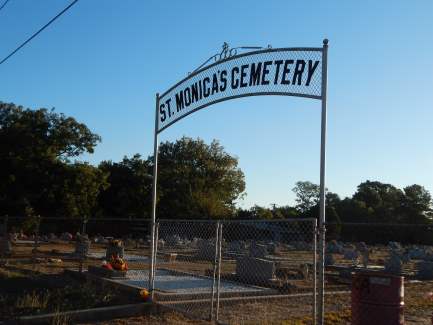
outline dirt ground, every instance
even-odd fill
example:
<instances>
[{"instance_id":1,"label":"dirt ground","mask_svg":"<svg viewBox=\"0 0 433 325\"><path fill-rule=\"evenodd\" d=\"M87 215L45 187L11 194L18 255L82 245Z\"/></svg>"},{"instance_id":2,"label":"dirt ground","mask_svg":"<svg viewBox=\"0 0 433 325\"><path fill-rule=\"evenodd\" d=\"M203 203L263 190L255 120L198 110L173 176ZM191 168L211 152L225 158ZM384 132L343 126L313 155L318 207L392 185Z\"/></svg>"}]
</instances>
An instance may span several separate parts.
<instances>
[{"instance_id":1,"label":"dirt ground","mask_svg":"<svg viewBox=\"0 0 433 325\"><path fill-rule=\"evenodd\" d=\"M264 300L235 303L230 302L221 304L220 315L220 320L232 324L274 324L297 325L312 325L311 314L311 305L312 295L268 301ZM61 243L41 244L35 254L31 254L34 246L30 244L14 245L14 256L7 260L7 267L12 269L32 271L42 274L61 274L64 270L69 268L78 269L80 261L71 254L74 250L73 244ZM406 325L430 325L433 311L433 300L428 298L429 293L433 292L433 281L414 282L406 281L405 286L405 306L404 310ZM325 299L326 312L325 325L349 325L351 317L350 310L350 288L347 284L341 283L329 282L326 288L330 291L347 291L344 293L327 295ZM93 324L192 324L206 324L206 322L191 320L179 313L170 312L159 315L150 315L110 321L106 322L97 322ZM182 261L180 257L175 265L164 265L166 267L181 271L204 275L212 268L211 262L190 260L187 258ZM375 264L381 265L386 258L387 253L379 247L371 257ZM291 256L296 262L311 259L311 254L295 252ZM235 267L234 262L225 262L222 270L223 274L233 272ZM137 269L147 269L149 264L142 262L130 263L130 268ZM84 270L89 265L98 265L102 262L97 259L88 258L83 265ZM130 254L142 255L145 249L128 248L125 253ZM92 252L104 253L105 249L103 245L92 244ZM208 315L208 308L194 310L194 316ZM308 288L302 292L312 291ZM0 263L6 264L3 259ZM189 305L188 309L195 308Z\"/></svg>"}]
</instances>

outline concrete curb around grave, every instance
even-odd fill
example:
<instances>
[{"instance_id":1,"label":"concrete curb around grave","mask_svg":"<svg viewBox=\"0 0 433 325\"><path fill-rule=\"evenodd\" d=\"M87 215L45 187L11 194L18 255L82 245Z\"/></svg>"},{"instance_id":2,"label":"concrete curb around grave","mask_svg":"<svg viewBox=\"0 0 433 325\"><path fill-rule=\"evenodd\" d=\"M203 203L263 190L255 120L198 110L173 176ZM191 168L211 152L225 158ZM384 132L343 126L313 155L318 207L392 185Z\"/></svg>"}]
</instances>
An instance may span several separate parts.
<instances>
[{"instance_id":1,"label":"concrete curb around grave","mask_svg":"<svg viewBox=\"0 0 433 325\"><path fill-rule=\"evenodd\" d=\"M75 322L98 321L124 317L130 317L143 315L146 312L151 312L154 308L158 308L158 306L151 303L140 303L136 304L132 304L126 305L105 307L89 309L70 311L58 313L45 314L41 315L20 317L17 319L8 321L0 322L0 324L5 325L42 324L49 324L57 317L64 317Z\"/></svg>"}]
</instances>

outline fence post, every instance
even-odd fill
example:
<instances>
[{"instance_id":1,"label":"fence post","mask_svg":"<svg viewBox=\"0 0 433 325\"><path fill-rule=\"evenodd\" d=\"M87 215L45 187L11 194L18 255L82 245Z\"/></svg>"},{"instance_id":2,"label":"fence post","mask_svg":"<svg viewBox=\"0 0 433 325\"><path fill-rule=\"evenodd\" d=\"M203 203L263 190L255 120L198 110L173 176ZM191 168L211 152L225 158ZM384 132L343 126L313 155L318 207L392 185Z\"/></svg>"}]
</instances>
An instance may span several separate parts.
<instances>
[{"instance_id":1,"label":"fence post","mask_svg":"<svg viewBox=\"0 0 433 325\"><path fill-rule=\"evenodd\" d=\"M153 297L153 292L152 294L153 289L152 287L153 283L152 276L154 265L153 266L154 261L153 256L154 258L154 249L155 239L154 241L155 236L155 232L156 224L153 222L151 222L151 230L150 247L150 251L149 258L150 256L149 263L149 277L148 281L150 282L148 283L149 289L150 294L151 292L152 299Z\"/></svg>"},{"instance_id":2,"label":"fence post","mask_svg":"<svg viewBox=\"0 0 433 325\"><path fill-rule=\"evenodd\" d=\"M83 218L82 226L82 230L81 231L82 235L85 235L86 234L86 230L87 220L86 218Z\"/></svg>"},{"instance_id":3,"label":"fence post","mask_svg":"<svg viewBox=\"0 0 433 325\"><path fill-rule=\"evenodd\" d=\"M79 273L82 273L83 271L83 265L85 261L86 257L86 254L84 249L83 254L80 255L82 256L79 256ZM82 221L81 230L81 234L83 237L86 233L86 225L87 221L86 218L83 218ZM79 245L78 240L78 238L76 238L76 245Z\"/></svg>"},{"instance_id":4,"label":"fence post","mask_svg":"<svg viewBox=\"0 0 433 325\"><path fill-rule=\"evenodd\" d=\"M327 67L328 45L328 39L323 40L322 75L322 94L321 125L320 175L320 211L319 234L319 290L319 302L318 307L319 321L319 325L323 325L324 321L324 314L325 310L324 305L325 283L325 263L324 265L325 251L326 225L326 188L325 184L326 164L326 137L327 115Z\"/></svg>"},{"instance_id":5,"label":"fence post","mask_svg":"<svg viewBox=\"0 0 433 325\"><path fill-rule=\"evenodd\" d=\"M317 219L314 219L313 222L313 318L312 316L313 321L313 325L317 325L317 237L318 233L317 228Z\"/></svg>"},{"instance_id":6,"label":"fence post","mask_svg":"<svg viewBox=\"0 0 433 325\"><path fill-rule=\"evenodd\" d=\"M152 298L153 300L154 292L154 286L155 278L157 271L157 254L158 250L159 232L159 227L160 223L158 221L155 225L154 244L154 248L152 257L153 261L153 265L152 284Z\"/></svg>"},{"instance_id":7,"label":"fence post","mask_svg":"<svg viewBox=\"0 0 433 325\"><path fill-rule=\"evenodd\" d=\"M220 228L218 242L218 265L217 272L218 274L216 292L217 297L216 306L216 321L220 320L219 319L219 315L220 297L220 286L221 270L222 250L222 238L223 228L223 224L220 224Z\"/></svg>"},{"instance_id":8,"label":"fence post","mask_svg":"<svg viewBox=\"0 0 433 325\"><path fill-rule=\"evenodd\" d=\"M35 271L36 267L36 262L38 249L39 243L38 244L39 231L41 219L39 216L37 219L36 228L34 234L34 247L32 251L33 267L33 271Z\"/></svg>"},{"instance_id":9,"label":"fence post","mask_svg":"<svg viewBox=\"0 0 433 325\"><path fill-rule=\"evenodd\" d=\"M215 245L215 251L213 267L213 278L211 294L211 303L209 319L211 321L213 320L214 310L214 299L215 291L216 277L217 269L218 257L219 239L220 223L219 220L216 224Z\"/></svg>"}]
</instances>

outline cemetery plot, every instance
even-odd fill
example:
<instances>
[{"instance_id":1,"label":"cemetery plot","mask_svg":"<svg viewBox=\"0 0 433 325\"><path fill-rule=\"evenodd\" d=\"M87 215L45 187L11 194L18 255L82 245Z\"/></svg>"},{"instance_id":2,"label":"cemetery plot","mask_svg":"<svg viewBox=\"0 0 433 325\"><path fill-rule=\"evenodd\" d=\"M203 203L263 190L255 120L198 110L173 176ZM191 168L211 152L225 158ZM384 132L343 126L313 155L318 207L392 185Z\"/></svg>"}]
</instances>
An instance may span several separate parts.
<instances>
[{"instance_id":1,"label":"cemetery plot","mask_svg":"<svg viewBox=\"0 0 433 325\"><path fill-rule=\"evenodd\" d=\"M282 321L297 324L312 324L314 281L314 222L307 220L270 222L262 221L170 221L158 222L158 234L154 301L195 318L208 319L212 318L228 324L264 324ZM89 234L79 235L80 227L64 231L41 231L37 234L9 230L0 236L0 273L24 279L23 292L3 291L1 298L4 306L17 306L2 312L8 317L52 311L55 303L31 306L32 299L45 302L54 297L79 297L68 306L60 306L62 310L99 306L104 296L108 295L108 305L141 299L135 294L125 295L107 290L100 290L97 285L88 292L81 281L69 276L67 270L90 272L99 279L108 278L122 287L136 288L135 293L149 285L150 248L149 236L139 235L130 227L125 227L121 234L117 228L99 234L88 227ZM405 324L429 324L433 305L430 294L433 290L433 247L425 245L393 242L373 243L341 241L329 241L326 246L326 316L326 324L350 324L351 318L350 302L351 276L353 272L368 271L403 275L405 279ZM103 261L109 261L114 255L120 257L127 266L127 270L101 273ZM45 284L47 280L53 282L53 286ZM82 297L94 297L91 302Z\"/></svg>"}]
</instances>

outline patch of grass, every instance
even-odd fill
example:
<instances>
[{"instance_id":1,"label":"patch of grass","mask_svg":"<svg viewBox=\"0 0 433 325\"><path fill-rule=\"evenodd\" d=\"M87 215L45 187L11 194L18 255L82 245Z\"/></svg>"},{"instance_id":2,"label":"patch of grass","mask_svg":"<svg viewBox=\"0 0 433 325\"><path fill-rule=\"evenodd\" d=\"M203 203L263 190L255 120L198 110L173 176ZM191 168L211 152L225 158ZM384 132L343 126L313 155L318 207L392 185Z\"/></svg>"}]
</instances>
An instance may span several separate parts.
<instances>
[{"instance_id":1,"label":"patch of grass","mask_svg":"<svg viewBox=\"0 0 433 325\"><path fill-rule=\"evenodd\" d=\"M335 325L346 324L350 324L351 320L351 311L348 307L348 309L344 309L340 311L336 312L331 312L325 313L324 317L324 321L325 325Z\"/></svg>"},{"instance_id":2,"label":"patch of grass","mask_svg":"<svg viewBox=\"0 0 433 325\"><path fill-rule=\"evenodd\" d=\"M20 278L24 276L21 273L8 270L0 268L0 280L6 280L16 278Z\"/></svg>"},{"instance_id":3,"label":"patch of grass","mask_svg":"<svg viewBox=\"0 0 433 325\"><path fill-rule=\"evenodd\" d=\"M4 270L0 270L0 320L13 319L22 316L38 315L40 314L62 312L66 311L124 304L141 301L139 296L135 297L131 297L120 294L117 290L101 287L90 283L80 282L73 278L63 275L44 275L32 276L17 272L12 272ZM68 320L59 318L59 324L67 324Z\"/></svg>"},{"instance_id":4,"label":"patch of grass","mask_svg":"<svg viewBox=\"0 0 433 325\"><path fill-rule=\"evenodd\" d=\"M16 300L15 307L19 309L47 309L49 301L49 293L38 293L34 291L33 292L24 294L24 295L20 297Z\"/></svg>"},{"instance_id":5,"label":"patch of grass","mask_svg":"<svg viewBox=\"0 0 433 325\"><path fill-rule=\"evenodd\" d=\"M69 316L62 314L61 315L61 311L57 310L53 319L52 320L50 325L68 325L72 324L72 321Z\"/></svg>"}]
</instances>

